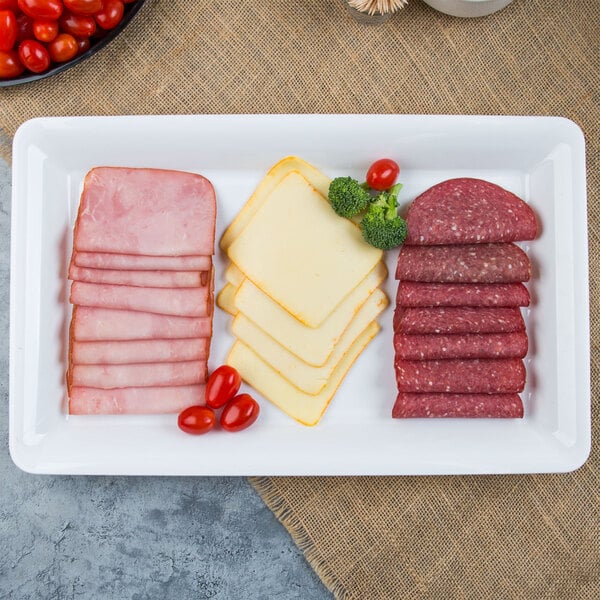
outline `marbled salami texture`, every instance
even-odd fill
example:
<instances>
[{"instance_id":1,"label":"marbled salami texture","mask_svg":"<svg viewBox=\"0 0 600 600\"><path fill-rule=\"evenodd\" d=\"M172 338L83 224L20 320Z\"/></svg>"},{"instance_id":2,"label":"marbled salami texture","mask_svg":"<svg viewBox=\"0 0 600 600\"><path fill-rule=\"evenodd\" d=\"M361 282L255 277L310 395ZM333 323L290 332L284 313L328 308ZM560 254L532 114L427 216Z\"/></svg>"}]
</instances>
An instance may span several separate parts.
<instances>
[{"instance_id":1,"label":"marbled salami texture","mask_svg":"<svg viewBox=\"0 0 600 600\"><path fill-rule=\"evenodd\" d=\"M473 307L397 307L394 316L394 329L396 333L411 334L466 334L505 333L525 330L525 324L519 308Z\"/></svg>"},{"instance_id":2,"label":"marbled salami texture","mask_svg":"<svg viewBox=\"0 0 600 600\"><path fill-rule=\"evenodd\" d=\"M465 244L467 245L421 246L403 246L399 254L395 278L404 281L452 283L511 283L528 281L531 274L531 268L528 256L522 249L513 244Z\"/></svg>"},{"instance_id":3,"label":"marbled salami texture","mask_svg":"<svg viewBox=\"0 0 600 600\"><path fill-rule=\"evenodd\" d=\"M460 418L522 418L524 413L522 400L518 394L464 394L399 392L392 411L393 418L432 418L437 417Z\"/></svg>"},{"instance_id":4,"label":"marbled salami texture","mask_svg":"<svg viewBox=\"0 0 600 600\"><path fill-rule=\"evenodd\" d=\"M409 209L406 217L408 232L405 244L428 245L509 242L535 239L537 232L536 216L530 206L514 194L493 183L473 178L457 178L442 182L430 188L414 200Z\"/></svg>"},{"instance_id":5,"label":"marbled salami texture","mask_svg":"<svg viewBox=\"0 0 600 600\"><path fill-rule=\"evenodd\" d=\"M398 305L413 307L458 306L485 307L509 307L530 306L530 294L526 287L521 283L496 284L446 283L440 283L400 281L398 287L396 299Z\"/></svg>"},{"instance_id":6,"label":"marbled salami texture","mask_svg":"<svg viewBox=\"0 0 600 600\"><path fill-rule=\"evenodd\" d=\"M457 359L422 361L410 361L395 359L396 378L399 392L417 392L422 393L435 392L458 393L518 393L523 390L525 382L525 368L522 361L518 359Z\"/></svg>"}]
</instances>

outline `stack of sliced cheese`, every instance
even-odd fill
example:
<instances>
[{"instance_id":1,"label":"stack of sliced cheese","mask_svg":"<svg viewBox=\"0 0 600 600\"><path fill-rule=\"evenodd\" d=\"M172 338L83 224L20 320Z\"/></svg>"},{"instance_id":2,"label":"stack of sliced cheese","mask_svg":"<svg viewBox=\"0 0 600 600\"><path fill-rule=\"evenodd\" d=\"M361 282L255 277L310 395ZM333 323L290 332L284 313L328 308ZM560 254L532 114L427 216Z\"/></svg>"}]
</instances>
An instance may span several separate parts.
<instances>
[{"instance_id":1,"label":"stack of sliced cheese","mask_svg":"<svg viewBox=\"0 0 600 600\"><path fill-rule=\"evenodd\" d=\"M70 329L69 362L67 377L70 414L159 413L177 412L189 405L203 403L212 328L213 298L213 255L216 210L215 195L211 183L201 175L167 170L102 167L91 170L86 176L74 233L73 251L69 271L73 312Z\"/></svg>"},{"instance_id":2,"label":"stack of sliced cheese","mask_svg":"<svg viewBox=\"0 0 600 600\"><path fill-rule=\"evenodd\" d=\"M355 360L379 330L376 318L389 301L379 286L387 275L381 252L365 243L355 223L335 215L327 199L329 179L309 164L295 157L288 157L275 165L267 174L245 206L221 238L221 247L232 261L224 273L227 283L217 298L217 305L234 316L232 331L237 339L228 356L227 363L237 368L244 380L290 416L305 425L315 425L320 419L340 384Z\"/></svg>"}]
</instances>

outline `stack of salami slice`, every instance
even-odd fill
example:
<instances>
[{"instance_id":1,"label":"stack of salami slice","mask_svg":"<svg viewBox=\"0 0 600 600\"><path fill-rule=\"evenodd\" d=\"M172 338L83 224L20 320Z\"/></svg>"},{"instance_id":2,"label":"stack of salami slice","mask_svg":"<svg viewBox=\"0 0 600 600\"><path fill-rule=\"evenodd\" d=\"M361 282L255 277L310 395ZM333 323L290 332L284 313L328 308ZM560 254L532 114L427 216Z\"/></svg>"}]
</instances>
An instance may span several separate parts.
<instances>
[{"instance_id":1,"label":"stack of salami slice","mask_svg":"<svg viewBox=\"0 0 600 600\"><path fill-rule=\"evenodd\" d=\"M443 182L426 191L413 202L407 214L408 237L399 254L396 275L399 282L394 323L395 366L398 394L392 413L395 418L418 417L523 417L523 404L519 394L524 390L526 372L523 361L528 349L528 339L520 307L529 306L530 294L523 283L529 280L531 271L528 255L512 242L535 239L537 231L536 218L531 208L515 195L491 183L476 179L462 178Z\"/></svg>"},{"instance_id":2,"label":"stack of salami slice","mask_svg":"<svg viewBox=\"0 0 600 600\"><path fill-rule=\"evenodd\" d=\"M86 176L74 233L74 244L70 267L72 313L68 369L69 413L74 414L164 413L177 412L189 405L203 403L212 328L213 298L213 262L216 209L214 190L210 182L200 175L166 170L100 167L93 169Z\"/></svg>"}]
</instances>

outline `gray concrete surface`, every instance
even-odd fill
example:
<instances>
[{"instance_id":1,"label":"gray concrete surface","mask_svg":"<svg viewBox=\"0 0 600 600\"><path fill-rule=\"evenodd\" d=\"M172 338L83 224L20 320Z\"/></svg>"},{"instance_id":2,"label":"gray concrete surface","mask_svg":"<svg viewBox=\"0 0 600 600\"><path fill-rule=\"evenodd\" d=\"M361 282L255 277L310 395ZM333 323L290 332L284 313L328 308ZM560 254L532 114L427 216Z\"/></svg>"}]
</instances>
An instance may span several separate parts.
<instances>
[{"instance_id":1,"label":"gray concrete surface","mask_svg":"<svg viewBox=\"0 0 600 600\"><path fill-rule=\"evenodd\" d=\"M287 533L244 478L184 478L68 477L34 476L21 472L11 461L8 450L8 341L10 202L10 171L6 163L0 161L0 599L33 600L107 599L131 600L156 599L199 600L319 599L331 598Z\"/></svg>"}]
</instances>

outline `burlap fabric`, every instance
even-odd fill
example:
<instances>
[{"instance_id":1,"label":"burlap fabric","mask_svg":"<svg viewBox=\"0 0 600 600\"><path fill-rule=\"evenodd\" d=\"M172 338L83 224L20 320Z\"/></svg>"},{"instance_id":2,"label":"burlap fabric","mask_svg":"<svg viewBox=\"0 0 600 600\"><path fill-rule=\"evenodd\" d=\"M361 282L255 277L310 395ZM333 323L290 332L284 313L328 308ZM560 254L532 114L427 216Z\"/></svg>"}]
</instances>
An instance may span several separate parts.
<instances>
[{"instance_id":1,"label":"burlap fabric","mask_svg":"<svg viewBox=\"0 0 600 600\"><path fill-rule=\"evenodd\" d=\"M600 3L596 0L516 0L500 13L481 19L465 20L444 16L416 0L382 27L359 26L349 17L342 0L258 1L150 0L124 34L89 61L55 78L22 87L0 90L0 121L3 156L10 157L10 140L20 122L39 115L171 113L310 112L443 113L563 115L580 124L587 138L592 350L593 439L598 440L600 288L599 62ZM341 599L466 598L580 599L600 597L598 472L600 457L595 443L586 466L572 474L488 477L370 478L274 478L253 480L253 484L295 539L327 586Z\"/></svg>"}]
</instances>

